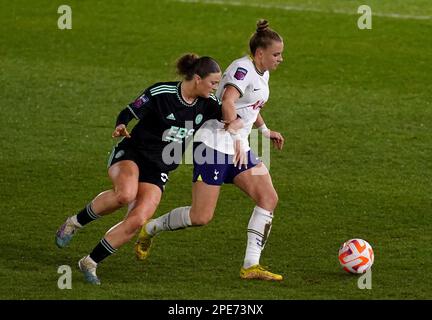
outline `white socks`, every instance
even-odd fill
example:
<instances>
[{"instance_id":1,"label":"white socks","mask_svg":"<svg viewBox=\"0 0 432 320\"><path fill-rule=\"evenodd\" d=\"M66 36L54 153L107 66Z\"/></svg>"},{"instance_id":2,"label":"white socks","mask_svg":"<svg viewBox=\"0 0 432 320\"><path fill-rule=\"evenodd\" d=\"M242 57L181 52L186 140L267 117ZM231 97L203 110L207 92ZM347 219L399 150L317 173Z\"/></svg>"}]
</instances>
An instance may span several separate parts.
<instances>
[{"instance_id":1,"label":"white socks","mask_svg":"<svg viewBox=\"0 0 432 320\"><path fill-rule=\"evenodd\" d=\"M273 218L272 212L266 210L257 206L256 206L249 221L247 233L248 238L244 262L243 267L248 268L259 263L261 252L264 248L265 244L270 232Z\"/></svg>"},{"instance_id":2,"label":"white socks","mask_svg":"<svg viewBox=\"0 0 432 320\"><path fill-rule=\"evenodd\" d=\"M254 209L248 224L247 235L248 240L246 250L243 266L244 268L248 268L259 263L261 253L264 248L270 232L272 223L273 213L260 207L256 206ZM192 226L191 220L189 214L191 207L187 206L173 209L172 211L148 222L146 226L146 232L153 237L162 231L172 231Z\"/></svg>"},{"instance_id":3,"label":"white socks","mask_svg":"<svg viewBox=\"0 0 432 320\"><path fill-rule=\"evenodd\" d=\"M170 212L148 222L146 226L146 231L149 235L153 236L157 235L160 231L173 231L178 229L182 229L187 227L192 226L191 220L189 214L191 206L183 207L176 208L170 211Z\"/></svg>"}]
</instances>

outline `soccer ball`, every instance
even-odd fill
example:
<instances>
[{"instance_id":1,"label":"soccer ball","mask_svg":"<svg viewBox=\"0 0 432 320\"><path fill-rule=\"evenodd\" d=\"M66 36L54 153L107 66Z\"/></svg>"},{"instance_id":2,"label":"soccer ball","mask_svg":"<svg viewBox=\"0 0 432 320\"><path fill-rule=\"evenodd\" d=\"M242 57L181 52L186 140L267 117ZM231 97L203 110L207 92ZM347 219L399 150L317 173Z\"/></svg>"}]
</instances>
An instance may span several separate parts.
<instances>
[{"instance_id":1,"label":"soccer ball","mask_svg":"<svg viewBox=\"0 0 432 320\"><path fill-rule=\"evenodd\" d=\"M350 273L359 274L365 273L369 269L370 269L374 261L374 256L373 249L367 241L360 239L352 239L347 241L340 247L339 252L339 260L344 270Z\"/></svg>"}]
</instances>

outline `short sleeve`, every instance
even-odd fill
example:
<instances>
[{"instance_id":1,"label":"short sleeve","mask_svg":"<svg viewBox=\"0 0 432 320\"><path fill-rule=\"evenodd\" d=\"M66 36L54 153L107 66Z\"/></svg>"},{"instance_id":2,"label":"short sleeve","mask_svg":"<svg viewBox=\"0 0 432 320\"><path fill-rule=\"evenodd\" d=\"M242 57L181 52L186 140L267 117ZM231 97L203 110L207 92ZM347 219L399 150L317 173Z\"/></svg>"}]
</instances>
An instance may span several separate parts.
<instances>
[{"instance_id":1,"label":"short sleeve","mask_svg":"<svg viewBox=\"0 0 432 320\"><path fill-rule=\"evenodd\" d=\"M236 63L230 68L226 71L224 77L225 77L224 81L225 83L224 85L225 87L229 85L234 86L239 92L241 97L242 96L243 96L246 89L250 82L250 74L252 70L249 70L246 66Z\"/></svg>"}]
</instances>

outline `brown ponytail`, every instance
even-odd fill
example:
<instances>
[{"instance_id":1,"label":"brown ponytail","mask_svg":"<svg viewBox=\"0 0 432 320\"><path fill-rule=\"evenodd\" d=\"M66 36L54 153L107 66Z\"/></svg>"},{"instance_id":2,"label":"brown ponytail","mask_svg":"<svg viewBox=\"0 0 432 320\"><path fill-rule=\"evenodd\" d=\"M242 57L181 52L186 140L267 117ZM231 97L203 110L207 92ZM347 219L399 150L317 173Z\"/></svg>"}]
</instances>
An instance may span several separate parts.
<instances>
[{"instance_id":1,"label":"brown ponytail","mask_svg":"<svg viewBox=\"0 0 432 320\"><path fill-rule=\"evenodd\" d=\"M271 45L272 41L276 41L281 42L283 41L282 37L275 31L269 28L269 24L267 20L261 19L257 22L257 27L256 31L252 36L249 43L251 55L255 55L255 53L258 48L262 48L264 49Z\"/></svg>"},{"instance_id":2,"label":"brown ponytail","mask_svg":"<svg viewBox=\"0 0 432 320\"><path fill-rule=\"evenodd\" d=\"M213 58L209 57L199 57L198 55L191 53L184 55L178 59L177 64L177 73L185 78L185 80L191 80L195 74L199 75L201 78L205 78L208 74L222 72L217 62Z\"/></svg>"}]
</instances>

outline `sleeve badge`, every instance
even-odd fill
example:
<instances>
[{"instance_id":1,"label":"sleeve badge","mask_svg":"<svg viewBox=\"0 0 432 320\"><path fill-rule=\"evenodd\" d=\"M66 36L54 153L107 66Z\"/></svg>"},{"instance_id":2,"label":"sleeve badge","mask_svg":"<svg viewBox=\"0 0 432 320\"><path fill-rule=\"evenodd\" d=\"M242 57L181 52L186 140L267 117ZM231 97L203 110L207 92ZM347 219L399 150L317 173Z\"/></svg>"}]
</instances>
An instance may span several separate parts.
<instances>
[{"instance_id":1,"label":"sleeve badge","mask_svg":"<svg viewBox=\"0 0 432 320\"><path fill-rule=\"evenodd\" d=\"M144 94L142 95L133 102L133 105L135 108L139 108L143 105L149 101L149 98Z\"/></svg>"},{"instance_id":2,"label":"sleeve badge","mask_svg":"<svg viewBox=\"0 0 432 320\"><path fill-rule=\"evenodd\" d=\"M234 75L234 78L238 80L243 80L248 72L249 71L244 68L240 67L238 67Z\"/></svg>"}]
</instances>

